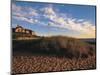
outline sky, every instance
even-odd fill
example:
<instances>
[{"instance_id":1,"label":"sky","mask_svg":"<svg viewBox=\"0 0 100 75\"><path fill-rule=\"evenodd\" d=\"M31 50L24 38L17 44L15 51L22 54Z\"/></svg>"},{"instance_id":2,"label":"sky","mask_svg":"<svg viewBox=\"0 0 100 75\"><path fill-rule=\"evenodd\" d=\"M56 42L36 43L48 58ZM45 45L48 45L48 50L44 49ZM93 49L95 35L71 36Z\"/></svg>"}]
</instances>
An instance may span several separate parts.
<instances>
[{"instance_id":1,"label":"sky","mask_svg":"<svg viewBox=\"0 0 100 75\"><path fill-rule=\"evenodd\" d=\"M80 5L64 4L51 3L31 2L16 1L12 2L12 17L11 15L12 21L12 27L14 28L18 25L19 25L25 28L35 31L37 35L42 36L57 36L59 35L72 37L79 38L95 38L96 26L96 8L95 6L85 5Z\"/></svg>"}]
</instances>

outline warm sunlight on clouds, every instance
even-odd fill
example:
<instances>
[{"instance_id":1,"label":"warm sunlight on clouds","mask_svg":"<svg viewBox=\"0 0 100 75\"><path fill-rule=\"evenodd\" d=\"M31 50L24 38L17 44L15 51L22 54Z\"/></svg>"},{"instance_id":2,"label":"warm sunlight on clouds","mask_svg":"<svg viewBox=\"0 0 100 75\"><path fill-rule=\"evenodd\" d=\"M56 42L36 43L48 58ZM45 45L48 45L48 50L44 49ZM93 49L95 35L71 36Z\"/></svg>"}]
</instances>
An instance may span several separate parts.
<instances>
[{"instance_id":1,"label":"warm sunlight on clouds","mask_svg":"<svg viewBox=\"0 0 100 75\"><path fill-rule=\"evenodd\" d=\"M81 35L76 38L96 38L95 33L95 32L91 34L85 33L87 34L79 34Z\"/></svg>"}]
</instances>

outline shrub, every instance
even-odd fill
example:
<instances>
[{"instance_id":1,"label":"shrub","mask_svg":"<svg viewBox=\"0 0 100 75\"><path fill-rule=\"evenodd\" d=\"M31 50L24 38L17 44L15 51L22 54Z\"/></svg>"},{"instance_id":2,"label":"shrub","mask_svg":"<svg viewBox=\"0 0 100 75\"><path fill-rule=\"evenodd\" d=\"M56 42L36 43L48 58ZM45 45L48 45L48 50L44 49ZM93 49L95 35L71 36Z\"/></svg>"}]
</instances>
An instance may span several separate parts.
<instances>
[{"instance_id":1,"label":"shrub","mask_svg":"<svg viewBox=\"0 0 100 75\"><path fill-rule=\"evenodd\" d=\"M22 49L25 53L25 51L28 52L39 54L45 54L49 55L48 54L52 55L56 55L65 56L71 58L75 57L76 58L85 58L94 54L95 50L95 47L92 45L87 43L74 38L64 37L58 36L60 37L46 37L38 39L32 40L19 40L13 41L14 46L13 49L17 51L17 50L21 51Z\"/></svg>"}]
</instances>

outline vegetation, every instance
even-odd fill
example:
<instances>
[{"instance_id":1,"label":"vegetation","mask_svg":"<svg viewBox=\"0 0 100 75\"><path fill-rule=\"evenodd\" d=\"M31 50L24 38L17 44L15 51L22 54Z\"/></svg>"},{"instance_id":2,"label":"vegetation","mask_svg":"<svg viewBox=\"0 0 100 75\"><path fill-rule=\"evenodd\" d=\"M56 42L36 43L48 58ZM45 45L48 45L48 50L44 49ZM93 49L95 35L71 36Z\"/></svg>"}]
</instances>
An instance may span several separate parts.
<instances>
[{"instance_id":1,"label":"vegetation","mask_svg":"<svg viewBox=\"0 0 100 75\"><path fill-rule=\"evenodd\" d=\"M42 37L37 39L29 40L13 40L13 64L12 69L13 73L26 73L39 72L43 72L58 71L73 70L90 69L95 69L96 67L95 50L95 44L91 44L74 38L68 37L56 36L54 37Z\"/></svg>"},{"instance_id":2,"label":"vegetation","mask_svg":"<svg viewBox=\"0 0 100 75\"><path fill-rule=\"evenodd\" d=\"M49 37L45 38L46 37L38 39L30 40L14 40L13 43L13 50L16 52L17 51L21 52L20 51L24 52L28 53L27 52L35 54L47 54L47 55L49 54L54 55L52 54L57 55L61 55L61 56L63 55L70 58L77 57L75 58L84 57L88 57L89 55L93 55L95 52L95 46L81 41L73 38L63 37Z\"/></svg>"}]
</instances>

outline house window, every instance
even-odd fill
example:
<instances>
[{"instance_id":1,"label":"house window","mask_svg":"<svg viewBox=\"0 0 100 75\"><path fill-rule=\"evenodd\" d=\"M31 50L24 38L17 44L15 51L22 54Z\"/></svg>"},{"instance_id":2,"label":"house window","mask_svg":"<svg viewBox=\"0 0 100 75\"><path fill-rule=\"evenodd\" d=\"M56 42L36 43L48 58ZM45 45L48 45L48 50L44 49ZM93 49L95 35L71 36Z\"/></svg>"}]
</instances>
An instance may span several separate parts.
<instances>
[{"instance_id":1,"label":"house window","mask_svg":"<svg viewBox=\"0 0 100 75\"><path fill-rule=\"evenodd\" d=\"M35 35L34 31L33 33L32 31L32 35Z\"/></svg>"},{"instance_id":2,"label":"house window","mask_svg":"<svg viewBox=\"0 0 100 75\"><path fill-rule=\"evenodd\" d=\"M29 33L29 31L26 31L26 33Z\"/></svg>"},{"instance_id":3,"label":"house window","mask_svg":"<svg viewBox=\"0 0 100 75\"><path fill-rule=\"evenodd\" d=\"M23 28L22 32L24 33L25 31Z\"/></svg>"}]
</instances>

